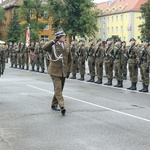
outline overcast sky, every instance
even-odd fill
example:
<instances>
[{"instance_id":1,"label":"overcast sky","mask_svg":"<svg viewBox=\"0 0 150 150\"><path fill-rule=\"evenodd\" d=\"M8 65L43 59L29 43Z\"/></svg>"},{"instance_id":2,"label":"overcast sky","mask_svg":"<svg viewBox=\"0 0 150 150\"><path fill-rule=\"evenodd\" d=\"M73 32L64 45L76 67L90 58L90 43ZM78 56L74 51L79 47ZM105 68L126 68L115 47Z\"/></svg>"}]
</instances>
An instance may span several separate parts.
<instances>
[{"instance_id":1,"label":"overcast sky","mask_svg":"<svg viewBox=\"0 0 150 150\"><path fill-rule=\"evenodd\" d=\"M107 0L94 0L95 3L102 3L100 2L109 1Z\"/></svg>"}]
</instances>

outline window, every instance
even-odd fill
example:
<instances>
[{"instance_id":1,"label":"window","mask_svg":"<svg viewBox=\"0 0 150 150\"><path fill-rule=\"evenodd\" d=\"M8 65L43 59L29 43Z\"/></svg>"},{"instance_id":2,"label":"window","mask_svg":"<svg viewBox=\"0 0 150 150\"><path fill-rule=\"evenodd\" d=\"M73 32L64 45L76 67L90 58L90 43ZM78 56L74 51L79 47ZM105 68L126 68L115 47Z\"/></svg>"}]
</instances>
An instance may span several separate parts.
<instances>
[{"instance_id":1,"label":"window","mask_svg":"<svg viewBox=\"0 0 150 150\"><path fill-rule=\"evenodd\" d=\"M109 33L109 28L107 28L107 33Z\"/></svg>"},{"instance_id":2,"label":"window","mask_svg":"<svg viewBox=\"0 0 150 150\"><path fill-rule=\"evenodd\" d=\"M116 27L116 32L118 32L118 27Z\"/></svg>"},{"instance_id":3,"label":"window","mask_svg":"<svg viewBox=\"0 0 150 150\"><path fill-rule=\"evenodd\" d=\"M112 34L113 32L113 26L112 28Z\"/></svg>"},{"instance_id":4,"label":"window","mask_svg":"<svg viewBox=\"0 0 150 150\"><path fill-rule=\"evenodd\" d=\"M46 25L43 30L49 30L49 25Z\"/></svg>"},{"instance_id":5,"label":"window","mask_svg":"<svg viewBox=\"0 0 150 150\"><path fill-rule=\"evenodd\" d=\"M103 28L105 28L105 23L103 23Z\"/></svg>"},{"instance_id":6,"label":"window","mask_svg":"<svg viewBox=\"0 0 150 150\"><path fill-rule=\"evenodd\" d=\"M123 30L122 25L120 28L120 32L124 31Z\"/></svg>"},{"instance_id":7,"label":"window","mask_svg":"<svg viewBox=\"0 0 150 150\"><path fill-rule=\"evenodd\" d=\"M114 20L113 15L112 17L112 23Z\"/></svg>"},{"instance_id":8,"label":"window","mask_svg":"<svg viewBox=\"0 0 150 150\"><path fill-rule=\"evenodd\" d=\"M48 41L49 41L49 39L47 35L41 35L41 40Z\"/></svg>"},{"instance_id":9,"label":"window","mask_svg":"<svg viewBox=\"0 0 150 150\"><path fill-rule=\"evenodd\" d=\"M116 23L118 20L118 16L116 16Z\"/></svg>"},{"instance_id":10,"label":"window","mask_svg":"<svg viewBox=\"0 0 150 150\"><path fill-rule=\"evenodd\" d=\"M108 24L109 22L109 16L108 18Z\"/></svg>"},{"instance_id":11,"label":"window","mask_svg":"<svg viewBox=\"0 0 150 150\"><path fill-rule=\"evenodd\" d=\"M121 22L123 20L123 16L121 14L120 18Z\"/></svg>"}]
</instances>

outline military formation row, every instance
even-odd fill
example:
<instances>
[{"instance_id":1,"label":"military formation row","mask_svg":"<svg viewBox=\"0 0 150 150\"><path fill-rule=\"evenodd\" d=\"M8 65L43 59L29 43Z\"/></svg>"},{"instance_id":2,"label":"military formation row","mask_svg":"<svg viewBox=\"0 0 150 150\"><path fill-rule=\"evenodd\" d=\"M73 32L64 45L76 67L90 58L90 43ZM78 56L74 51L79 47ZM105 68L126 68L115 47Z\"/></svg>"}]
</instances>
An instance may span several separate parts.
<instances>
[{"instance_id":1,"label":"military formation row","mask_svg":"<svg viewBox=\"0 0 150 150\"><path fill-rule=\"evenodd\" d=\"M82 78L78 79L82 81L84 80L85 70L85 63L86 59L88 61L88 65L89 71L91 78L87 81L90 82L94 82L98 84L102 84L103 76L103 68L105 68L106 75L108 79L108 82L104 85L111 86L112 86L113 74L113 70L115 73L115 77L118 83L114 86L119 88L123 87L123 81L127 76L127 72L129 72L130 82L131 80L131 86L127 89L132 90L136 90L137 88L138 74L138 68L140 68L140 71L142 80L143 88L139 91L142 92L148 92L149 81L149 77L150 55L150 48L148 39L143 39L142 42L141 46L137 45L136 44L136 40L133 38L130 39L130 46L128 47L126 46L126 42L122 42L120 39L116 39L115 43L112 38L108 38L105 44L101 39L98 39L96 44L94 44L94 40L92 39L89 40L89 46L87 49L85 46L85 42L84 40L80 40L78 46L76 40L73 40L71 44L72 62L72 75L71 79L76 79L76 75L78 68ZM95 77L96 73L98 79L99 80L95 81ZM128 64L128 69L127 67Z\"/></svg>"},{"instance_id":2,"label":"military formation row","mask_svg":"<svg viewBox=\"0 0 150 150\"><path fill-rule=\"evenodd\" d=\"M112 85L113 75L113 70L115 73L115 77L117 81L117 85L114 86L119 88L123 87L123 79L126 79L128 71L130 76L131 86L127 89L132 90L137 90L138 72L139 67L141 75L143 87L139 92L148 92L149 80L150 53L149 41L146 38L142 40L141 46L136 45L136 40L133 38L130 39L130 45L131 46L127 47L125 42L121 42L120 38L114 42L112 38L108 38L105 44L100 38L95 44L93 39L89 40L88 46L89 47L85 46L85 42L82 38L78 43L75 39L71 41L71 52L72 56L71 71L72 75L71 79L76 79L77 72L79 72L81 76L79 80L83 81L85 74L85 65L86 59L88 62L88 67L91 78L87 82L94 82L98 84L102 84L103 76L103 72L104 68L108 81L105 85L110 86ZM18 66L22 69L29 69L29 63L31 66L33 71L35 71L35 65L37 73L41 70L44 74L45 66L48 68L50 61L49 54L42 50L42 47L45 43L42 41L35 43L31 42L30 46L26 47L24 43L13 43L15 44L10 43L2 47L5 52L6 63L9 57L11 62L11 67L17 68ZM98 79L96 82L95 79L96 74ZM46 61L46 66L45 64ZM127 67L128 64L128 69Z\"/></svg>"}]
</instances>

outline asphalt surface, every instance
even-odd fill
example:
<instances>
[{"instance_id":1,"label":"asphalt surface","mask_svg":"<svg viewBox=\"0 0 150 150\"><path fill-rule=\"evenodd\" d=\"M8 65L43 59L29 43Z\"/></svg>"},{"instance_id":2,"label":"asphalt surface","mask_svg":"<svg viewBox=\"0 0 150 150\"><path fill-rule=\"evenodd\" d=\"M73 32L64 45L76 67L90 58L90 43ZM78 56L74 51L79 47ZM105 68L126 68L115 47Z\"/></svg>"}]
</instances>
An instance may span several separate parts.
<instances>
[{"instance_id":1,"label":"asphalt surface","mask_svg":"<svg viewBox=\"0 0 150 150\"><path fill-rule=\"evenodd\" d=\"M0 79L0 150L150 150L150 93L140 93L137 91L130 91L125 89L131 85L129 80L124 81L124 87L120 89L103 85L98 85L94 83L83 82L76 80L67 79L64 90L65 107L67 111L65 116L60 115L62 113L51 110L50 106L53 95L53 85L49 75L35 72L18 69L11 69L7 63L7 66L4 74ZM138 84L138 89L142 88L140 81ZM115 78L112 84L116 83ZM87 74L86 79L90 78ZM104 83L106 82L106 78L104 78Z\"/></svg>"}]
</instances>

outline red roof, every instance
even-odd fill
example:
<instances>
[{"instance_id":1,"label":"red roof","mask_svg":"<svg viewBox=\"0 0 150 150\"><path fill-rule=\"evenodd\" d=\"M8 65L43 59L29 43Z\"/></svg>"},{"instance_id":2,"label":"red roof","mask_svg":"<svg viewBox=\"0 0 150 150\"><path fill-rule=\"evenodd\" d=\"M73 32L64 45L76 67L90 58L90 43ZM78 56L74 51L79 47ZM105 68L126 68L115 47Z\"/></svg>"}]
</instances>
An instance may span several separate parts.
<instances>
[{"instance_id":1,"label":"red roof","mask_svg":"<svg viewBox=\"0 0 150 150\"><path fill-rule=\"evenodd\" d=\"M121 12L132 11L140 11L140 9L141 5L147 2L149 0L111 0L108 2L99 3L97 6L98 8L99 9L103 11L103 15L106 14L113 14Z\"/></svg>"}]
</instances>

